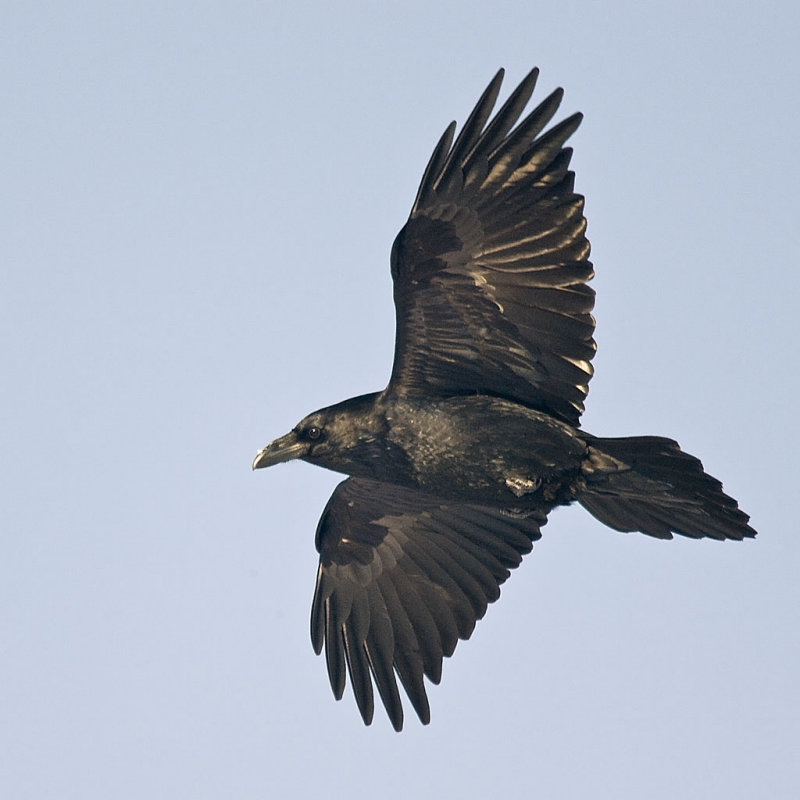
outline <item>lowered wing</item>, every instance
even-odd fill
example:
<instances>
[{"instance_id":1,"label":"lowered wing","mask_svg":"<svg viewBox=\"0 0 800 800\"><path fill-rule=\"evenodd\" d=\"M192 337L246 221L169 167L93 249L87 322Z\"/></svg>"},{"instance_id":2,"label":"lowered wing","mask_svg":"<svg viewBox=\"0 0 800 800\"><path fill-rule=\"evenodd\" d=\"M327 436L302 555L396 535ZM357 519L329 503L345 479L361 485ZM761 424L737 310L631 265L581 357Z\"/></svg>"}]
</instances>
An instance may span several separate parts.
<instances>
[{"instance_id":1,"label":"lowered wing","mask_svg":"<svg viewBox=\"0 0 800 800\"><path fill-rule=\"evenodd\" d=\"M499 588L539 536L546 517L513 518L498 510L441 500L414 490L371 480L350 478L337 485L317 528L316 543L320 558L311 617L311 639L318 655L325 646L327 668L335 698L342 698L348 670L356 701L365 724L371 723L374 709L373 681L396 731L403 727L403 710L395 677L396 673L421 721L427 724L431 718L423 676L435 683L440 681L443 657L452 654L459 638L467 640L489 604L499 597Z\"/></svg>"}]
</instances>

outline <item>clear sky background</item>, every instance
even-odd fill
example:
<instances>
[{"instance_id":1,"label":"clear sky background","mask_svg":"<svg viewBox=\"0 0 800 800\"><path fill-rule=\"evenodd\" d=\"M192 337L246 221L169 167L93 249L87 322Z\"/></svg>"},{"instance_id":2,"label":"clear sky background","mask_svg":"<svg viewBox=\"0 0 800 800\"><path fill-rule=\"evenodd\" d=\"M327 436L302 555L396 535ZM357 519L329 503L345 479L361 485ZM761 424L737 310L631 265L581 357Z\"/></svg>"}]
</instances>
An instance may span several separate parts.
<instances>
[{"instance_id":1,"label":"clear sky background","mask_svg":"<svg viewBox=\"0 0 800 800\"><path fill-rule=\"evenodd\" d=\"M794 2L494 2L487 3L73 3L5 2L0 7L0 338L2 350L2 455L0 469L0 793L6 798L238 798L294 797L791 798L800 796L800 703L797 365L800 19ZM761 536L752 542L662 541L611 532L578 507L554 511L542 539L430 691L433 722L422 728L408 706L406 731L395 735L381 709L371 729L363 726L349 690L337 704L308 638L308 619L316 566L314 526L338 476L298 463L252 474L254 452L313 409L385 385L391 368L394 326L388 258L393 237L405 221L428 155L450 119L463 120L499 65L509 72L503 96L535 64L542 69L537 98L559 85L566 89L562 115L581 109L587 117L573 140L578 190L584 193L597 277L598 356L583 427L599 435L658 434L676 437L741 502Z\"/></svg>"}]
</instances>

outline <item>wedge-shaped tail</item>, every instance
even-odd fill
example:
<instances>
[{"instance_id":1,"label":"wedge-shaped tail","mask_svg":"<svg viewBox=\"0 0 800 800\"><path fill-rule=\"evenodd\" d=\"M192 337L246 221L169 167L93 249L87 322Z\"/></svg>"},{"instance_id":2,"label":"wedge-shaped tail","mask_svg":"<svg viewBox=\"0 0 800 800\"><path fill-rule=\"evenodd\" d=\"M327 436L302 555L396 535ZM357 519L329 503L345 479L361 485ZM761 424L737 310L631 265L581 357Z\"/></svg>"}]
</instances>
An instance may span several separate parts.
<instances>
[{"instance_id":1,"label":"wedge-shaped tail","mask_svg":"<svg viewBox=\"0 0 800 800\"><path fill-rule=\"evenodd\" d=\"M677 442L667 438L647 436L622 438L588 438L590 456L578 489L578 502L600 521L616 530L626 532L638 531L659 538L670 539L674 533L694 538L735 539L752 538L757 534L748 524L749 516L739 509L736 501L723 492L721 482L706 473L700 460L681 450Z\"/></svg>"}]
</instances>

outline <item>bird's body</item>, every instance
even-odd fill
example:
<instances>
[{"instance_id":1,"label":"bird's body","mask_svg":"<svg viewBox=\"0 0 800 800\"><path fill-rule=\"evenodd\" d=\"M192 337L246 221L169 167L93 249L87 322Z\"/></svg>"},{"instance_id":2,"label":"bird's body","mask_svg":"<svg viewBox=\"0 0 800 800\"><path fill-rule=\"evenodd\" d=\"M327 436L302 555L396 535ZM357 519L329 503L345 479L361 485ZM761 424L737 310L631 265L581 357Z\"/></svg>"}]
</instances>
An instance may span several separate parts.
<instances>
[{"instance_id":1,"label":"bird's body","mask_svg":"<svg viewBox=\"0 0 800 800\"><path fill-rule=\"evenodd\" d=\"M403 399L392 404L389 440L397 443L407 457L414 487L426 492L437 493L450 499L490 505L512 513L524 509L546 511L559 502L567 502L569 484L579 469L586 447L575 429L543 413L514 402L489 396L474 395L445 398L428 403ZM498 446L501 440L514 443L513 447Z\"/></svg>"},{"instance_id":2,"label":"bird's body","mask_svg":"<svg viewBox=\"0 0 800 800\"><path fill-rule=\"evenodd\" d=\"M423 723L431 718L423 678L439 683L443 657L451 655L459 638L467 639L511 570L531 548L553 507L576 501L609 527L669 540L675 532L692 538L739 539L755 536L747 517L696 458L683 452L675 441L659 437L598 438L580 429L580 417L592 373L594 292L586 285L592 276L582 197L574 192L566 141L581 121L577 114L543 132L562 98L558 89L520 120L538 77L534 69L490 120L503 72L493 79L456 139L452 123L429 160L409 219L393 244L391 262L397 320L394 366L389 384L383 392L359 396L308 415L293 430L258 452L254 469L297 458L350 476L334 490L315 535L320 558L311 622L312 643L318 654L324 648L334 696L342 697L348 672L363 721L372 722L374 682L396 730L402 727L403 715L396 675Z\"/></svg>"},{"instance_id":3,"label":"bird's body","mask_svg":"<svg viewBox=\"0 0 800 800\"><path fill-rule=\"evenodd\" d=\"M576 499L569 491L589 451L580 431L542 412L505 399L483 395L471 395L423 399L382 393L360 397L311 415L307 422L323 432L303 460L356 477L388 482L450 499L495 506L512 514L524 509L547 511L555 505Z\"/></svg>"}]
</instances>

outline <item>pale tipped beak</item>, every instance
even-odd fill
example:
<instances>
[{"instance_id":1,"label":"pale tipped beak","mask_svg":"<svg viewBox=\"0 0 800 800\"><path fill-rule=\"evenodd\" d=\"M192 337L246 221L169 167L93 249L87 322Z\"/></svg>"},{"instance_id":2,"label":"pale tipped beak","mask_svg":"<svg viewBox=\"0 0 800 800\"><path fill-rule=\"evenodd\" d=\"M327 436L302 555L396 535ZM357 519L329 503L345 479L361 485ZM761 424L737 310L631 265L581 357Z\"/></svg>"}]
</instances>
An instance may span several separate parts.
<instances>
[{"instance_id":1,"label":"pale tipped beak","mask_svg":"<svg viewBox=\"0 0 800 800\"><path fill-rule=\"evenodd\" d=\"M276 464L299 458L307 454L309 449L308 443L299 440L293 431L284 436L276 439L258 452L252 464L253 470L272 466Z\"/></svg>"}]
</instances>

